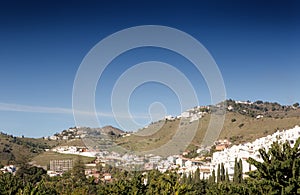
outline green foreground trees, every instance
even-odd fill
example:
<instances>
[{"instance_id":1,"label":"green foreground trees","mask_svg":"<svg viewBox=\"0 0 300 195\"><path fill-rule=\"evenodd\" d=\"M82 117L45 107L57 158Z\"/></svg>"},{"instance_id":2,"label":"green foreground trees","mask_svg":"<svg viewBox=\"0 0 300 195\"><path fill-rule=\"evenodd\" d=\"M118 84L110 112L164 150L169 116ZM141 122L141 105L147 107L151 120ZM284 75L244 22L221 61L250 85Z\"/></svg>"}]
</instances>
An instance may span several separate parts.
<instances>
[{"instance_id":1,"label":"green foreground trees","mask_svg":"<svg viewBox=\"0 0 300 195\"><path fill-rule=\"evenodd\" d=\"M274 142L268 152L264 149L259 150L263 162L257 161L251 158L249 158L248 162L254 165L258 170L249 173L249 176L255 180L257 185L264 190L261 192L266 192L270 194L280 194L284 195L293 194L300 194L300 149L299 151L300 137L292 148L288 142L281 144L277 142Z\"/></svg>"}]
</instances>

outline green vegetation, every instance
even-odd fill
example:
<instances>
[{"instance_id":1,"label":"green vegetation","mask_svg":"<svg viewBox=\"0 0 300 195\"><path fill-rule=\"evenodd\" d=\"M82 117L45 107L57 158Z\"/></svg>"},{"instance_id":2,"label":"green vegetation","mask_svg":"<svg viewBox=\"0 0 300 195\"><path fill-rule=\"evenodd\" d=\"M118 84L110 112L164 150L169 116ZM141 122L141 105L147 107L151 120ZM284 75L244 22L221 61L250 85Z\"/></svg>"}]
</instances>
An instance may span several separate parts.
<instances>
[{"instance_id":1,"label":"green vegetation","mask_svg":"<svg viewBox=\"0 0 300 195\"><path fill-rule=\"evenodd\" d=\"M242 161L240 158L239 162L236 157L235 162L234 171L233 182L236 183L242 183L243 179L243 174L242 169L243 171L242 165Z\"/></svg>"},{"instance_id":2,"label":"green vegetation","mask_svg":"<svg viewBox=\"0 0 300 195\"><path fill-rule=\"evenodd\" d=\"M299 146L300 142L300 137L294 147L290 147L288 142L281 144L277 142L273 143L268 152L263 149L259 151L263 161L262 163L250 158L248 162L258 169L249 173L249 178L242 179L241 169L242 171L241 161L236 160L235 165L235 171L233 181L229 181L228 175L222 163L218 168L217 179L214 173L208 180L201 179L199 169L196 170L194 174L184 175L177 174L175 170L162 173L156 170L143 173L139 172L129 172L115 169L110 167L105 168L104 172L110 172L113 176L113 180L109 182L104 181L93 178L86 178L84 174L83 161L78 160L72 170L62 175L64 176L48 177L43 169L29 166L24 166L19 169L14 177L11 173L0 174L0 194L72 194L76 195L95 194L143 194L147 195L158 194L168 194L172 195L183 194L202 194L215 195L213 194L228 195L238 194L245 195L259 195L272 194L279 195L300 194L300 150Z\"/></svg>"},{"instance_id":3,"label":"green vegetation","mask_svg":"<svg viewBox=\"0 0 300 195\"><path fill-rule=\"evenodd\" d=\"M300 151L299 147L300 143L300 138L299 138L293 148L292 148L288 142L281 144L277 142L273 143L272 146L268 152L264 149L259 150L261 156L264 162L259 162L251 158L249 158L248 162L254 165L258 169L249 174L250 177L257 179L257 185L261 187L265 191L269 194L286 194L284 195L293 194L300 194Z\"/></svg>"},{"instance_id":4,"label":"green vegetation","mask_svg":"<svg viewBox=\"0 0 300 195\"><path fill-rule=\"evenodd\" d=\"M246 116L255 117L259 115L261 115L271 117L283 117L288 116L288 117L297 115L299 114L299 110L294 110L300 105L297 103L293 104L293 106L283 105L278 104L280 103L274 102L264 102L259 100L255 102L251 103L252 102L248 101L245 103L237 103L233 100L229 99L224 103L228 106L231 106L232 108L231 112L234 112L239 113Z\"/></svg>"}]
</instances>

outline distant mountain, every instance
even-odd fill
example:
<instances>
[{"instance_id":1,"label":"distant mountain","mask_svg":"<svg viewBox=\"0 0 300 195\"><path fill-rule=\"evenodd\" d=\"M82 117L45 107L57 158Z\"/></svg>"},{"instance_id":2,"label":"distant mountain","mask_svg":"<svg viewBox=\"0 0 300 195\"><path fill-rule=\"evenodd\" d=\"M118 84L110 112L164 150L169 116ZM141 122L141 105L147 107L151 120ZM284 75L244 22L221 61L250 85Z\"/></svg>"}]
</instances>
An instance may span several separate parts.
<instances>
[{"instance_id":1,"label":"distant mountain","mask_svg":"<svg viewBox=\"0 0 300 195\"><path fill-rule=\"evenodd\" d=\"M118 136L126 132L124 132L124 131L118 128L111 126L105 126L101 128L100 127L101 132L108 134L113 134Z\"/></svg>"},{"instance_id":2,"label":"distant mountain","mask_svg":"<svg viewBox=\"0 0 300 195\"><path fill-rule=\"evenodd\" d=\"M125 132L117 128L110 126L105 126L101 128L80 127L71 127L58 133L56 133L52 136L48 136L47 139L52 140L70 140L84 138L85 136L89 136L106 135L112 135L119 136Z\"/></svg>"}]
</instances>

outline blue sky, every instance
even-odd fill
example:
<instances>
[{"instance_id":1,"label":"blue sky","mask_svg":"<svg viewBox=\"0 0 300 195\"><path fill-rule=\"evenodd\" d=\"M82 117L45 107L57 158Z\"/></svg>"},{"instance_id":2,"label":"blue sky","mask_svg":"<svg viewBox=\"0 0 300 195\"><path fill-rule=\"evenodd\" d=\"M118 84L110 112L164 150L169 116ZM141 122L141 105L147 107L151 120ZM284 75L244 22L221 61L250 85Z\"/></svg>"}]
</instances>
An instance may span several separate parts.
<instances>
[{"instance_id":1,"label":"blue sky","mask_svg":"<svg viewBox=\"0 0 300 195\"><path fill-rule=\"evenodd\" d=\"M65 1L4 1L0 2L0 110L0 130L12 134L38 137L51 134L75 125L72 113L72 89L77 70L85 56L95 44L111 34L126 28L141 25L163 25L179 29L193 36L205 46L214 58L223 76L228 98L240 100L254 100L274 101L284 104L292 104L300 101L299 80L300 66L300 3L296 1L230 1L163 1L84 1L69 2ZM96 93L96 106L100 124L118 126L112 115L110 104L111 91L116 80L128 68L143 61L156 60L171 64L185 74L190 80L196 91L201 105L210 104L210 96L205 82L201 74L197 73L191 63L175 53L157 48L140 48L125 53L115 59L108 67L99 81ZM149 106L154 102L160 102L164 104L168 114L176 115L181 112L177 96L168 87L155 83L148 83L137 88L131 96L130 109L136 120L143 125L149 123L148 112Z\"/></svg>"}]
</instances>

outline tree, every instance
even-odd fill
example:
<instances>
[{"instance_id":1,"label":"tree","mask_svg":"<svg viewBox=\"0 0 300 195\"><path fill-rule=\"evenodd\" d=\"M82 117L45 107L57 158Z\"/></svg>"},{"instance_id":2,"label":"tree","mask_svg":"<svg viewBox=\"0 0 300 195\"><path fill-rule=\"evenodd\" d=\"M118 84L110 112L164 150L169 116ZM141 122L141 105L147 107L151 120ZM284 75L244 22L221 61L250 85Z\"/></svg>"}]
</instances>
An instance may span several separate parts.
<instances>
[{"instance_id":1,"label":"tree","mask_svg":"<svg viewBox=\"0 0 300 195\"><path fill-rule=\"evenodd\" d=\"M225 180L225 170L224 165L225 164L221 163L221 168L220 175L220 179L223 183Z\"/></svg>"},{"instance_id":2,"label":"tree","mask_svg":"<svg viewBox=\"0 0 300 195\"><path fill-rule=\"evenodd\" d=\"M242 183L243 181L243 170L242 161L240 158L238 164L239 170L239 174L238 175L239 179L239 183Z\"/></svg>"},{"instance_id":3,"label":"tree","mask_svg":"<svg viewBox=\"0 0 300 195\"><path fill-rule=\"evenodd\" d=\"M200 183L200 170L201 169L197 168L194 174L194 183Z\"/></svg>"},{"instance_id":4,"label":"tree","mask_svg":"<svg viewBox=\"0 0 300 195\"><path fill-rule=\"evenodd\" d=\"M42 168L34 166L31 166L27 164L23 164L25 165L20 166L16 173L16 176L18 180L22 181L22 182L25 187L27 183L30 183L34 185L42 180L43 176L45 176L47 172Z\"/></svg>"},{"instance_id":5,"label":"tree","mask_svg":"<svg viewBox=\"0 0 300 195\"><path fill-rule=\"evenodd\" d=\"M187 184L187 177L186 173L183 173L181 180L181 183L185 184L186 182Z\"/></svg>"},{"instance_id":6,"label":"tree","mask_svg":"<svg viewBox=\"0 0 300 195\"><path fill-rule=\"evenodd\" d=\"M75 162L73 168L71 172L72 173L72 177L75 182L79 184L82 182L86 181L85 170L85 166L81 158L79 157Z\"/></svg>"},{"instance_id":7,"label":"tree","mask_svg":"<svg viewBox=\"0 0 300 195\"><path fill-rule=\"evenodd\" d=\"M177 173L172 171L168 171L165 173L160 173L160 172L156 170L154 171L150 171L148 174L148 178L147 191L145 194L172 194L184 194L188 192L189 191L191 191L192 187L190 184L181 183L180 181L180 177ZM188 177L192 177L190 173Z\"/></svg>"},{"instance_id":8,"label":"tree","mask_svg":"<svg viewBox=\"0 0 300 195\"><path fill-rule=\"evenodd\" d=\"M228 170L227 168L225 178L225 182L229 183L230 182L229 177Z\"/></svg>"},{"instance_id":9,"label":"tree","mask_svg":"<svg viewBox=\"0 0 300 195\"><path fill-rule=\"evenodd\" d=\"M238 162L237 158L235 158L234 174L233 179L234 183L241 183L243 179L243 171L241 158Z\"/></svg>"},{"instance_id":10,"label":"tree","mask_svg":"<svg viewBox=\"0 0 300 195\"><path fill-rule=\"evenodd\" d=\"M14 176L10 173L1 173L0 171L0 194L17 194L18 191L22 188L22 184L21 181Z\"/></svg>"},{"instance_id":11,"label":"tree","mask_svg":"<svg viewBox=\"0 0 300 195\"><path fill-rule=\"evenodd\" d=\"M295 103L294 102L293 107L298 108L299 107L299 103L297 103L299 102Z\"/></svg>"},{"instance_id":12,"label":"tree","mask_svg":"<svg viewBox=\"0 0 300 195\"><path fill-rule=\"evenodd\" d=\"M192 193L187 193L190 194L206 194L206 190L208 186L207 185L207 180L200 180L200 182L198 183L193 184L192 189Z\"/></svg>"},{"instance_id":13,"label":"tree","mask_svg":"<svg viewBox=\"0 0 300 195\"><path fill-rule=\"evenodd\" d=\"M189 173L187 177L187 184L192 184L193 182L193 178L191 173Z\"/></svg>"},{"instance_id":14,"label":"tree","mask_svg":"<svg viewBox=\"0 0 300 195\"><path fill-rule=\"evenodd\" d=\"M216 181L215 170L214 171L213 169L211 178L210 183L214 183Z\"/></svg>"},{"instance_id":15,"label":"tree","mask_svg":"<svg viewBox=\"0 0 300 195\"><path fill-rule=\"evenodd\" d=\"M263 101L259 100L254 103L258 104L263 104Z\"/></svg>"},{"instance_id":16,"label":"tree","mask_svg":"<svg viewBox=\"0 0 300 195\"><path fill-rule=\"evenodd\" d=\"M221 177L220 164L218 164L217 173L217 182L218 184L221 180Z\"/></svg>"},{"instance_id":17,"label":"tree","mask_svg":"<svg viewBox=\"0 0 300 195\"><path fill-rule=\"evenodd\" d=\"M130 184L131 190L131 194L145 194L146 192L146 187L143 182L144 177L143 176L141 173L135 173L132 178Z\"/></svg>"},{"instance_id":18,"label":"tree","mask_svg":"<svg viewBox=\"0 0 300 195\"><path fill-rule=\"evenodd\" d=\"M273 194L280 194L284 195L295 194L300 194L300 151L299 147L300 143L300 138L298 138L293 148L287 140L285 143L274 142L268 152L264 149L260 149L259 152L263 162L260 162L252 158L248 158L248 162L253 165L258 169L249 173L250 177L255 179L262 188L262 190L266 190L265 186L267 187L269 186L268 190Z\"/></svg>"}]
</instances>

